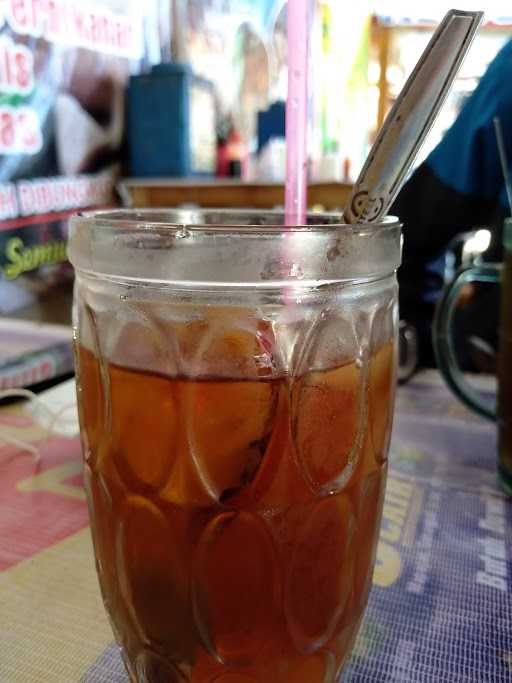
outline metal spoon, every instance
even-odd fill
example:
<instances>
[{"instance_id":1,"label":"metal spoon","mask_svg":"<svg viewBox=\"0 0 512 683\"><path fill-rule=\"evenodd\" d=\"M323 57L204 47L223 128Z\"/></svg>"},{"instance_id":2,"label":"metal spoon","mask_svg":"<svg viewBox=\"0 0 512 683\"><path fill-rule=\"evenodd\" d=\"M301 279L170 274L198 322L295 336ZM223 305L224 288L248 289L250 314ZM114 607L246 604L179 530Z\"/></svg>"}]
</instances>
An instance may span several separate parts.
<instances>
[{"instance_id":1,"label":"metal spoon","mask_svg":"<svg viewBox=\"0 0 512 683\"><path fill-rule=\"evenodd\" d=\"M483 12L450 10L437 28L389 113L383 125L355 184L349 201L345 209L344 218L347 223L374 222L384 215L396 196L456 76L483 17Z\"/></svg>"}]
</instances>

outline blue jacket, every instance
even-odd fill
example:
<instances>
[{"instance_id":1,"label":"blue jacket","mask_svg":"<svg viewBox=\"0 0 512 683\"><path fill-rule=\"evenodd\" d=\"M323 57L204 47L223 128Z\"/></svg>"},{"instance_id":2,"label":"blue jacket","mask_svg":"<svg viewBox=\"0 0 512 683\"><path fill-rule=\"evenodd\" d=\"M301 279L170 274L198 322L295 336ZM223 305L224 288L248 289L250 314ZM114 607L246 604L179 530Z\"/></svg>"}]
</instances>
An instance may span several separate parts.
<instances>
[{"instance_id":1,"label":"blue jacket","mask_svg":"<svg viewBox=\"0 0 512 683\"><path fill-rule=\"evenodd\" d=\"M489 256L496 259L501 253L501 231L504 217L509 214L505 187L498 153L493 118L498 116L502 125L507 157L512 168L512 39L500 51L491 63L476 88L466 101L455 121L438 145L415 171L404 185L389 213L399 216L404 225L403 264L399 271L401 317L410 320L426 333L432 319L434 303L439 296L443 285L442 272L437 265L455 235L482 227L490 228L493 235Z\"/></svg>"}]
</instances>

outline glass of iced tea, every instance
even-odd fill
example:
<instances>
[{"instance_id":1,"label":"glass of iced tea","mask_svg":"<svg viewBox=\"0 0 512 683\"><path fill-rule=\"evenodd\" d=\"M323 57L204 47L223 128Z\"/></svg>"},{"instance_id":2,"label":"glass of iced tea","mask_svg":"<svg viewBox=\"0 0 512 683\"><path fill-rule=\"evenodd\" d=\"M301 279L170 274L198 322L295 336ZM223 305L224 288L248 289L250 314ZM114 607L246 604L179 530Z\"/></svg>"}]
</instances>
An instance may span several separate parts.
<instances>
[{"instance_id":1,"label":"glass of iced tea","mask_svg":"<svg viewBox=\"0 0 512 683\"><path fill-rule=\"evenodd\" d=\"M498 429L498 449L497 469L498 481L507 496L512 497L512 301L512 218L505 218L502 237L503 253L503 263L484 262L471 267L461 269L445 289L437 307L433 325L432 340L438 366L448 385L453 392L465 405L478 414L495 421ZM474 282L500 285L500 312L498 329L497 378L497 393L496 400L490 400L478 391L459 368L454 333L454 316L459 300L460 291L464 286Z\"/></svg>"},{"instance_id":2,"label":"glass of iced tea","mask_svg":"<svg viewBox=\"0 0 512 683\"><path fill-rule=\"evenodd\" d=\"M199 211L117 211L86 213L71 220L69 254L76 271L74 318L78 393L86 484L97 569L104 602L131 681L139 683L323 683L335 680L351 650L370 590L385 485L396 372L397 289L395 273L400 258L400 225L392 217L373 225L343 225L339 215L310 214L307 226L284 228L282 213Z\"/></svg>"}]
</instances>

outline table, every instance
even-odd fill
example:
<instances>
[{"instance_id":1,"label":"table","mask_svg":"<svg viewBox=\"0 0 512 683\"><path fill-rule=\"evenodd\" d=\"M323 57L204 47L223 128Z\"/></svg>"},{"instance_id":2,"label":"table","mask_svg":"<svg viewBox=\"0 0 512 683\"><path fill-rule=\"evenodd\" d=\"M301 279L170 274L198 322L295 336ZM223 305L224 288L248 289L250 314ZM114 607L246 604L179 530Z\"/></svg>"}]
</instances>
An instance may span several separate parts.
<instances>
[{"instance_id":1,"label":"table","mask_svg":"<svg viewBox=\"0 0 512 683\"><path fill-rule=\"evenodd\" d=\"M356 646L343 679L344 683L399 681L415 682L498 683L512 681L512 503L500 493L495 480L495 432L493 425L468 413L449 393L435 372L422 373L398 390L396 418L390 458L391 465L378 556L370 602ZM57 434L48 439L29 407L5 407L0 410L0 431L11 437L24 438L40 448L40 460L11 446L0 447L0 683L127 683L101 602L95 574L82 481L78 438Z\"/></svg>"}]
</instances>

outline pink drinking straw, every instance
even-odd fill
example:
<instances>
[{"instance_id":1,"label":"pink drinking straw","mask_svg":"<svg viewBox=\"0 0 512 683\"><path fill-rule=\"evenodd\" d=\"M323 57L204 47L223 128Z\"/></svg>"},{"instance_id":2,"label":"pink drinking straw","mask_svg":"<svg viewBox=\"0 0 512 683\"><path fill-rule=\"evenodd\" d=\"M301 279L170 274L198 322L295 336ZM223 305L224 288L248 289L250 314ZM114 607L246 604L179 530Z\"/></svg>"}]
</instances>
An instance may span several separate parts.
<instances>
[{"instance_id":1,"label":"pink drinking straw","mask_svg":"<svg viewBox=\"0 0 512 683\"><path fill-rule=\"evenodd\" d=\"M288 0L287 7L288 80L288 91L286 107L286 171L285 194L285 225L298 225L306 223L307 191L307 121L309 50L309 8L310 0Z\"/></svg>"}]
</instances>

